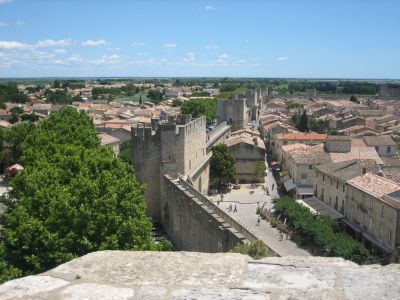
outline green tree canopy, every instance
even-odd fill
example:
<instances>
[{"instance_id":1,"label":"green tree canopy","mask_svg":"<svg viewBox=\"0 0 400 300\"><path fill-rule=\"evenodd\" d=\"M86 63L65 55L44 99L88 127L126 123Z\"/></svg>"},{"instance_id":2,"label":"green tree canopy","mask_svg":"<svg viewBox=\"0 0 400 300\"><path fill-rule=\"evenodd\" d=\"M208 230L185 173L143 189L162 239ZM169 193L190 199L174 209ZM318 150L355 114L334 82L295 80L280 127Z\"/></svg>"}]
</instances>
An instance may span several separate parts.
<instances>
[{"instance_id":1,"label":"green tree canopy","mask_svg":"<svg viewBox=\"0 0 400 300\"><path fill-rule=\"evenodd\" d=\"M308 132L310 128L309 127L309 123L308 116L305 109L303 112L301 116L300 117L298 126L298 130L301 132Z\"/></svg>"},{"instance_id":2,"label":"green tree canopy","mask_svg":"<svg viewBox=\"0 0 400 300\"><path fill-rule=\"evenodd\" d=\"M219 186L224 183L231 182L235 180L237 170L236 169L236 162L234 157L225 144L220 144L213 147L212 150L212 156L210 162L210 178L213 185Z\"/></svg>"},{"instance_id":3,"label":"green tree canopy","mask_svg":"<svg viewBox=\"0 0 400 300\"><path fill-rule=\"evenodd\" d=\"M217 115L217 104L216 100L212 99L192 99L194 100L184 101L181 107L181 112L185 114L191 114L193 118L197 118L201 116L205 116L207 120L207 124L211 124L216 117Z\"/></svg>"},{"instance_id":4,"label":"green tree canopy","mask_svg":"<svg viewBox=\"0 0 400 300\"><path fill-rule=\"evenodd\" d=\"M129 165L114 157L110 149L100 147L96 132L88 116L71 108L67 108L58 112L52 113L48 119L33 127L21 144L22 155L20 159L26 169L16 176L11 185L12 189L8 196L2 198L1 202L6 205L6 210L1 217L0 246L3 250L0 259L0 270L5 261L8 266L3 268L12 275L18 273L18 268L25 274L41 272L76 257L94 251L108 249L141 250L156 249L152 236L150 219L145 216L144 187L138 183L133 170Z\"/></svg>"}]
</instances>

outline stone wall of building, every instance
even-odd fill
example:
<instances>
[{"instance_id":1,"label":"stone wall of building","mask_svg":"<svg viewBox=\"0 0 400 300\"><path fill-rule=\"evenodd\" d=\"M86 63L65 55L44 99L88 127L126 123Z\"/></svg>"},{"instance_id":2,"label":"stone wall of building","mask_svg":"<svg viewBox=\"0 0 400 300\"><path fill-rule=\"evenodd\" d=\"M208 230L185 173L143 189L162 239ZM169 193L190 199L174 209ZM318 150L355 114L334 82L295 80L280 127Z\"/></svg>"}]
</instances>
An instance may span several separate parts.
<instances>
[{"instance_id":1,"label":"stone wall of building","mask_svg":"<svg viewBox=\"0 0 400 300\"><path fill-rule=\"evenodd\" d=\"M164 196L166 201L163 212L164 228L168 234L177 250L207 252L225 252L231 250L237 243L242 243L246 240L244 236L235 229L230 226L225 220L220 217L201 200L199 195L193 191L189 190L167 175L163 179Z\"/></svg>"},{"instance_id":2,"label":"stone wall of building","mask_svg":"<svg viewBox=\"0 0 400 300\"><path fill-rule=\"evenodd\" d=\"M247 108L246 102L246 98L239 98L241 99L225 100L219 100L217 107L217 120L218 124L219 124L225 121L232 126L232 132L240 129L245 128L250 118L250 113Z\"/></svg>"}]
</instances>

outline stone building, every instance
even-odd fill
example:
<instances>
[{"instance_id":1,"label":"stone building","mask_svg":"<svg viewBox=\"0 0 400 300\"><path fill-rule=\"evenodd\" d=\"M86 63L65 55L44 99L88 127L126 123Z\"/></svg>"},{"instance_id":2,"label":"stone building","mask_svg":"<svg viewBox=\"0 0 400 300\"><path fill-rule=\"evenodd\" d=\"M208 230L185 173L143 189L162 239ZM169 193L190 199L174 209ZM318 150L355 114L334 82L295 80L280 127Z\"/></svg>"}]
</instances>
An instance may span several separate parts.
<instances>
[{"instance_id":1,"label":"stone building","mask_svg":"<svg viewBox=\"0 0 400 300\"><path fill-rule=\"evenodd\" d=\"M367 146L372 147L374 147L377 152L379 156L392 156L398 151L398 147L397 143L393 140L391 136L387 135L384 135L380 136L365 136L364 139L363 139Z\"/></svg>"},{"instance_id":2,"label":"stone building","mask_svg":"<svg viewBox=\"0 0 400 300\"><path fill-rule=\"evenodd\" d=\"M166 204L163 196L162 177L167 174L172 178L178 178L179 175L183 176L189 182L200 192L206 194L209 186L209 161L211 154L206 152L206 120L204 116L192 121L190 116L182 116L175 120L171 119L165 122L157 123L153 122L152 126L144 125L139 125L136 127L132 127L133 163L137 175L140 181L147 184L146 195L148 215L155 221L162 221L163 217L163 212L166 212Z\"/></svg>"},{"instance_id":3,"label":"stone building","mask_svg":"<svg viewBox=\"0 0 400 300\"><path fill-rule=\"evenodd\" d=\"M224 142L228 147L230 151L235 158L236 162L237 174L237 178L241 182L264 182L264 174L260 175L256 175L255 169L257 164L261 164L265 167L265 148L264 143L260 137L260 135L254 132L247 130L242 130L237 133L233 132L230 138Z\"/></svg>"},{"instance_id":4,"label":"stone building","mask_svg":"<svg viewBox=\"0 0 400 300\"><path fill-rule=\"evenodd\" d=\"M239 130L240 129L245 128L249 120L250 120L251 114L247 107L245 98L241 98L239 99L223 100L219 100L217 106L217 123L220 124L225 121L231 126L233 131Z\"/></svg>"},{"instance_id":5,"label":"stone building","mask_svg":"<svg viewBox=\"0 0 400 300\"><path fill-rule=\"evenodd\" d=\"M273 136L270 142L270 148L268 148L272 150L272 155L274 159L281 160L282 158L282 145L298 144L315 145L325 142L327 136L326 134L310 133L289 133L287 134L277 134Z\"/></svg>"},{"instance_id":6,"label":"stone building","mask_svg":"<svg viewBox=\"0 0 400 300\"><path fill-rule=\"evenodd\" d=\"M356 160L352 160L336 163L321 164L315 167L314 193L315 197L344 215L346 196L346 181L359 176L366 172L375 173L376 175L379 171L379 167L374 160Z\"/></svg>"},{"instance_id":7,"label":"stone building","mask_svg":"<svg viewBox=\"0 0 400 300\"><path fill-rule=\"evenodd\" d=\"M356 235L363 239L365 243L388 254L399 251L400 241L400 185L388 179L372 174L367 173L347 181L345 216L344 222L354 231Z\"/></svg>"}]
</instances>

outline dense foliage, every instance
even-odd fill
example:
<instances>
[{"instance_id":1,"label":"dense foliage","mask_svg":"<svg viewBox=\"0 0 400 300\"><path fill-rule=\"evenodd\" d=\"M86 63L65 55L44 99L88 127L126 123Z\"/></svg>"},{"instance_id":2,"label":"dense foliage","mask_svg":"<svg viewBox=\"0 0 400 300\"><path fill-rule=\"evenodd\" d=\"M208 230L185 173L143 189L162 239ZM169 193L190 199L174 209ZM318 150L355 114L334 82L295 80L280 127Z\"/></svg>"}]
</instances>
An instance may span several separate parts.
<instances>
[{"instance_id":1,"label":"dense foliage","mask_svg":"<svg viewBox=\"0 0 400 300\"><path fill-rule=\"evenodd\" d=\"M26 95L20 92L19 91L16 84L14 83L10 83L8 84L0 84L0 103L8 102L25 103L28 99Z\"/></svg>"},{"instance_id":2,"label":"dense foliage","mask_svg":"<svg viewBox=\"0 0 400 300\"><path fill-rule=\"evenodd\" d=\"M45 93L44 92L47 102L54 104L70 104L72 103L72 99L71 95L64 90L60 89L58 89L54 91L50 90L46 90Z\"/></svg>"},{"instance_id":3,"label":"dense foliage","mask_svg":"<svg viewBox=\"0 0 400 300\"><path fill-rule=\"evenodd\" d=\"M201 116L205 116L207 120L207 124L210 124L216 119L217 115L217 104L216 100L212 99L191 99L193 100L185 101L181 106L181 112L184 114L191 114L193 118L197 118Z\"/></svg>"},{"instance_id":4,"label":"dense foliage","mask_svg":"<svg viewBox=\"0 0 400 300\"><path fill-rule=\"evenodd\" d=\"M94 99L103 98L106 96L129 96L127 97L133 96L139 92L139 88L136 87L132 84L127 84L126 86L118 87L96 87L92 89L92 98Z\"/></svg>"},{"instance_id":5,"label":"dense foliage","mask_svg":"<svg viewBox=\"0 0 400 300\"><path fill-rule=\"evenodd\" d=\"M220 144L213 147L212 150L212 156L210 162L210 178L212 186L220 186L228 182L231 182L235 180L237 170L236 169L236 162L234 157L225 144Z\"/></svg>"},{"instance_id":6,"label":"dense foliage","mask_svg":"<svg viewBox=\"0 0 400 300\"><path fill-rule=\"evenodd\" d=\"M11 185L12 189L8 196L2 198L1 202L6 205L6 212L1 216L0 247L0 268L9 273L9 279L20 272L27 274L41 272L76 257L94 251L108 249L140 250L159 249L152 240L151 223L145 214L144 187L138 183L131 167L114 156L109 148L100 147L96 132L91 121L86 115L71 108L67 108L56 113L52 113L48 119L35 126L25 124L17 126L21 134L14 137L19 156L15 159L24 165L25 170L16 176ZM25 139L21 137L22 132L26 132Z\"/></svg>"},{"instance_id":7,"label":"dense foliage","mask_svg":"<svg viewBox=\"0 0 400 300\"><path fill-rule=\"evenodd\" d=\"M147 96L152 100L150 101L157 104L160 103L163 99L163 92L158 89L150 89L148 92Z\"/></svg>"},{"instance_id":8,"label":"dense foliage","mask_svg":"<svg viewBox=\"0 0 400 300\"><path fill-rule=\"evenodd\" d=\"M329 256L337 256L360 263L370 262L373 258L369 251L361 243L354 239L349 235L342 231L338 223L327 216L315 215L307 208L297 203L292 199L288 197L284 197L277 200L274 207L276 214L287 218L287 223L294 228L294 239L308 246L312 246L312 250L318 255Z\"/></svg>"}]
</instances>

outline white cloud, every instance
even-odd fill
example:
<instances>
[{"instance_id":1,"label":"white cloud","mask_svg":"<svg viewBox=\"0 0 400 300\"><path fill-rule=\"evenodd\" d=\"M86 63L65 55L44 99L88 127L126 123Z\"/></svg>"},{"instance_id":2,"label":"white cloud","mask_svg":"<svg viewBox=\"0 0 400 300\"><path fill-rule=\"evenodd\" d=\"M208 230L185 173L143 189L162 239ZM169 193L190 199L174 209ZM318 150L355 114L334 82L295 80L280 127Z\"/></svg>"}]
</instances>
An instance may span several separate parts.
<instances>
[{"instance_id":1,"label":"white cloud","mask_svg":"<svg viewBox=\"0 0 400 300\"><path fill-rule=\"evenodd\" d=\"M8 24L4 22L0 22L0 27L7 26Z\"/></svg>"},{"instance_id":2,"label":"white cloud","mask_svg":"<svg viewBox=\"0 0 400 300\"><path fill-rule=\"evenodd\" d=\"M183 62L194 62L195 60L195 54L192 52L188 52L185 56L183 60L185 61Z\"/></svg>"},{"instance_id":3,"label":"white cloud","mask_svg":"<svg viewBox=\"0 0 400 300\"><path fill-rule=\"evenodd\" d=\"M219 45L211 44L204 47L207 49L216 49L219 47L217 46Z\"/></svg>"},{"instance_id":4,"label":"white cloud","mask_svg":"<svg viewBox=\"0 0 400 300\"><path fill-rule=\"evenodd\" d=\"M20 26L25 25L25 22L23 21L18 20L18 21L14 23L18 26Z\"/></svg>"},{"instance_id":5,"label":"white cloud","mask_svg":"<svg viewBox=\"0 0 400 300\"><path fill-rule=\"evenodd\" d=\"M65 54L66 52L66 50L61 48L62 49L55 49L54 52L58 54Z\"/></svg>"},{"instance_id":6,"label":"white cloud","mask_svg":"<svg viewBox=\"0 0 400 300\"><path fill-rule=\"evenodd\" d=\"M15 41L0 41L0 48L7 49L25 49L29 47L29 44L22 43Z\"/></svg>"},{"instance_id":7,"label":"white cloud","mask_svg":"<svg viewBox=\"0 0 400 300\"><path fill-rule=\"evenodd\" d=\"M0 4L10 3L14 1L15 0L0 0Z\"/></svg>"},{"instance_id":8,"label":"white cloud","mask_svg":"<svg viewBox=\"0 0 400 300\"><path fill-rule=\"evenodd\" d=\"M207 5L205 8L206 11L211 11L215 10L215 7L211 5Z\"/></svg>"},{"instance_id":9,"label":"white cloud","mask_svg":"<svg viewBox=\"0 0 400 300\"><path fill-rule=\"evenodd\" d=\"M72 40L70 39L55 40L49 39L45 39L47 40L41 40L34 44L34 46L38 48L55 47L63 47L68 46L72 44Z\"/></svg>"},{"instance_id":10,"label":"white cloud","mask_svg":"<svg viewBox=\"0 0 400 300\"><path fill-rule=\"evenodd\" d=\"M245 63L247 61L245 59L242 59L238 60L238 63Z\"/></svg>"},{"instance_id":11,"label":"white cloud","mask_svg":"<svg viewBox=\"0 0 400 300\"><path fill-rule=\"evenodd\" d=\"M66 63L62 60L52 60L51 63L57 65L65 65Z\"/></svg>"},{"instance_id":12,"label":"white cloud","mask_svg":"<svg viewBox=\"0 0 400 300\"><path fill-rule=\"evenodd\" d=\"M137 47L144 47L147 45L143 42L135 42L131 44L132 46Z\"/></svg>"},{"instance_id":13,"label":"white cloud","mask_svg":"<svg viewBox=\"0 0 400 300\"><path fill-rule=\"evenodd\" d=\"M74 54L72 55L68 58L68 60L69 62L74 63L82 62L82 59L80 55L78 54Z\"/></svg>"},{"instance_id":14,"label":"white cloud","mask_svg":"<svg viewBox=\"0 0 400 300\"><path fill-rule=\"evenodd\" d=\"M165 45L164 43L164 48L171 49L176 47L176 44L174 43L166 43Z\"/></svg>"},{"instance_id":15,"label":"white cloud","mask_svg":"<svg viewBox=\"0 0 400 300\"><path fill-rule=\"evenodd\" d=\"M121 62L121 57L115 54L111 55L104 55L99 59L91 61L92 64L97 66L104 65L110 65L117 64Z\"/></svg>"},{"instance_id":16,"label":"white cloud","mask_svg":"<svg viewBox=\"0 0 400 300\"><path fill-rule=\"evenodd\" d=\"M278 60L281 61L285 61L289 58L287 57L279 57Z\"/></svg>"},{"instance_id":17,"label":"white cloud","mask_svg":"<svg viewBox=\"0 0 400 300\"><path fill-rule=\"evenodd\" d=\"M139 52L137 53L136 54L136 55L141 56L145 56L148 54L145 52Z\"/></svg>"},{"instance_id":18,"label":"white cloud","mask_svg":"<svg viewBox=\"0 0 400 300\"><path fill-rule=\"evenodd\" d=\"M107 44L107 43L104 39L100 39L98 40L87 40L82 43L83 46L94 47L102 46Z\"/></svg>"},{"instance_id":19,"label":"white cloud","mask_svg":"<svg viewBox=\"0 0 400 300\"><path fill-rule=\"evenodd\" d=\"M227 59L231 57L227 54L225 53L220 55L217 57L220 59Z\"/></svg>"}]
</instances>

